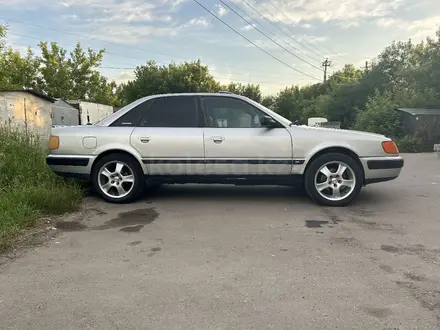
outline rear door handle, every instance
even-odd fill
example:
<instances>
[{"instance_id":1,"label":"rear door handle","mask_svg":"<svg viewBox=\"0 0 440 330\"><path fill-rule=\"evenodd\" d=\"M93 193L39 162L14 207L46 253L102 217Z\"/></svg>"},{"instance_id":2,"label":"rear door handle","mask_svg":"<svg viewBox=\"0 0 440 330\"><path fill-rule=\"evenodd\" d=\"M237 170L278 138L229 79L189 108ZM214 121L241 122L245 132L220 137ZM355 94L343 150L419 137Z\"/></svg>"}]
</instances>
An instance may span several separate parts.
<instances>
[{"instance_id":1,"label":"rear door handle","mask_svg":"<svg viewBox=\"0 0 440 330\"><path fill-rule=\"evenodd\" d=\"M143 143L149 143L150 141L150 137L140 137L139 140Z\"/></svg>"},{"instance_id":2,"label":"rear door handle","mask_svg":"<svg viewBox=\"0 0 440 330\"><path fill-rule=\"evenodd\" d=\"M212 137L213 142L216 143L222 143L225 139L224 137L218 136L214 136L216 137Z\"/></svg>"}]
</instances>

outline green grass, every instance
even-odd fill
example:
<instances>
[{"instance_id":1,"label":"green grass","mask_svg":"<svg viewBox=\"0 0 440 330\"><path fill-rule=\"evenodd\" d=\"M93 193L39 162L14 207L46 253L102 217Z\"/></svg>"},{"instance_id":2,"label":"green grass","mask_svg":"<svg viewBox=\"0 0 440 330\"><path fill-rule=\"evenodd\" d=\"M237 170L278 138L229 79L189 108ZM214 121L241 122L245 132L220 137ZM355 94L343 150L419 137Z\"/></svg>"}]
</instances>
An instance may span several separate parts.
<instances>
[{"instance_id":1,"label":"green grass","mask_svg":"<svg viewBox=\"0 0 440 330\"><path fill-rule=\"evenodd\" d=\"M77 209L82 198L82 191L79 185L72 181L66 180L55 175L45 163L47 153L44 142L33 136L29 136L18 130L0 127L0 251L7 249L23 230L38 225L42 216L63 214Z\"/></svg>"}]
</instances>

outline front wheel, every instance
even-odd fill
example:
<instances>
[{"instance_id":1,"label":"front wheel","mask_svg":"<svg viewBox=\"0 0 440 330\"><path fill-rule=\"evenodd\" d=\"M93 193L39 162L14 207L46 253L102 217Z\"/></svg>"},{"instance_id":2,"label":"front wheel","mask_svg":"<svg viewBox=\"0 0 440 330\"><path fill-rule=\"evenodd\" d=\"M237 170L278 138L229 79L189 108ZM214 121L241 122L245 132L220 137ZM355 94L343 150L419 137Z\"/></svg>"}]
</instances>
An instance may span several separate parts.
<instances>
[{"instance_id":1,"label":"front wheel","mask_svg":"<svg viewBox=\"0 0 440 330\"><path fill-rule=\"evenodd\" d=\"M344 154L336 153L328 153L320 156L313 160L305 174L305 189L312 200L322 205L329 206L345 206L351 203L357 196L361 189L363 181L363 173L361 168L354 159Z\"/></svg>"},{"instance_id":2,"label":"front wheel","mask_svg":"<svg viewBox=\"0 0 440 330\"><path fill-rule=\"evenodd\" d=\"M114 203L126 203L131 202L138 198L142 192L145 180L140 166L136 160L129 156L124 154L110 154L99 160L94 167L92 173L92 181L93 187L106 201Z\"/></svg>"}]
</instances>

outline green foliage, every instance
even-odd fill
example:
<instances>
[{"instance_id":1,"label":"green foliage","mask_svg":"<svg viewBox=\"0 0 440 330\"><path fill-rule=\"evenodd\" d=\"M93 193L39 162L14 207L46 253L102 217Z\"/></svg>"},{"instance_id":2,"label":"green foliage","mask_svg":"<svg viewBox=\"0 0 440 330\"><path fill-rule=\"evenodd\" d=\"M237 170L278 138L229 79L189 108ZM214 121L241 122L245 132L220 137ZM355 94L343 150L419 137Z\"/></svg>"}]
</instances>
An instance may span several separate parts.
<instances>
[{"instance_id":1,"label":"green foliage","mask_svg":"<svg viewBox=\"0 0 440 330\"><path fill-rule=\"evenodd\" d=\"M400 152L411 153L423 152L423 145L421 139L417 137L409 136L402 136L404 137L397 138L395 141L397 145Z\"/></svg>"},{"instance_id":2,"label":"green foliage","mask_svg":"<svg viewBox=\"0 0 440 330\"><path fill-rule=\"evenodd\" d=\"M359 130L372 132L389 136L395 137L400 135L400 124L399 113L396 111L397 105L393 99L393 95L390 91L383 94L376 90L376 94L368 99L365 110L359 113L354 129Z\"/></svg>"},{"instance_id":3,"label":"green foliage","mask_svg":"<svg viewBox=\"0 0 440 330\"><path fill-rule=\"evenodd\" d=\"M95 53L92 49L83 50L79 42L70 54L56 43L40 42L41 56L37 57L29 48L24 58L18 51L14 51L11 47L6 47L4 40L7 30L5 26L0 26L0 90L17 89L32 89L43 92L53 97L67 99L79 99L113 105L120 105L116 92L116 84L100 74L97 69L101 64L103 58L104 50L102 49Z\"/></svg>"},{"instance_id":4,"label":"green foliage","mask_svg":"<svg viewBox=\"0 0 440 330\"><path fill-rule=\"evenodd\" d=\"M79 187L74 183L62 179L54 174L45 163L46 153L41 146L41 141L34 137L25 135L21 132L0 127L0 251L8 247L12 240L23 230L37 224L41 216L55 214L59 214L75 210L79 204L82 193Z\"/></svg>"},{"instance_id":5,"label":"green foliage","mask_svg":"<svg viewBox=\"0 0 440 330\"><path fill-rule=\"evenodd\" d=\"M276 99L274 96L266 96L262 98L261 104L268 108L273 110Z\"/></svg>"},{"instance_id":6,"label":"green foliage","mask_svg":"<svg viewBox=\"0 0 440 330\"><path fill-rule=\"evenodd\" d=\"M242 95L247 97L255 101L260 103L262 101L262 97L259 85L249 84L245 85L240 83L231 83L227 86L223 86L219 88L222 90L226 90L235 94Z\"/></svg>"}]
</instances>

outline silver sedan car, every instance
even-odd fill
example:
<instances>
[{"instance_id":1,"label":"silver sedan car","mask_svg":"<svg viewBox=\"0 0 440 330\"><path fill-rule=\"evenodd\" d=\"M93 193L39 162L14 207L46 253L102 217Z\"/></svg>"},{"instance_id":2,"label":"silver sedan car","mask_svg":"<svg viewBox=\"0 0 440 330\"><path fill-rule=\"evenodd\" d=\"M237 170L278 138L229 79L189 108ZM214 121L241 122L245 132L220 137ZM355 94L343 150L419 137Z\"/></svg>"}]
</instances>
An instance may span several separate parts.
<instances>
[{"instance_id":1,"label":"silver sedan car","mask_svg":"<svg viewBox=\"0 0 440 330\"><path fill-rule=\"evenodd\" d=\"M356 131L299 126L251 99L228 93L186 93L148 96L135 101L93 125L52 128L49 144L50 153L47 158L47 165L59 175L90 180L94 188L105 200L115 203L131 202L138 198L145 188L166 183L214 183L248 185L301 185L315 202L329 206L346 206L359 194L362 187L368 184L392 180L399 176L404 163L394 142L382 135Z\"/></svg>"}]
</instances>

